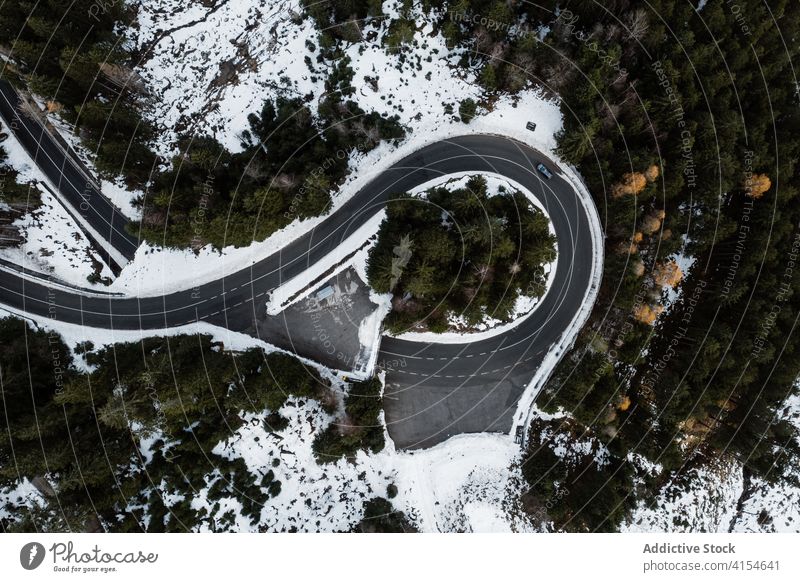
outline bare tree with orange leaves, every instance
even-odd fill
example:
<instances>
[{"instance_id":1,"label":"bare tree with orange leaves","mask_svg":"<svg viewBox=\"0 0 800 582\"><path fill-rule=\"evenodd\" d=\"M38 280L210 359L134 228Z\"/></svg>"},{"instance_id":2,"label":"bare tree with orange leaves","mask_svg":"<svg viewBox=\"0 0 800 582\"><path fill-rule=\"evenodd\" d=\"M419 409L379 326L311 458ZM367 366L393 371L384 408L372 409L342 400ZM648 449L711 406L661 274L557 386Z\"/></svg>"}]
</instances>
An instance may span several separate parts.
<instances>
[{"instance_id":1,"label":"bare tree with orange leaves","mask_svg":"<svg viewBox=\"0 0 800 582\"><path fill-rule=\"evenodd\" d=\"M622 181L613 185L611 191L613 197L618 198L627 195L633 195L637 194L643 190L647 184L647 180L644 174L636 172L631 172L623 175Z\"/></svg>"},{"instance_id":2,"label":"bare tree with orange leaves","mask_svg":"<svg viewBox=\"0 0 800 582\"><path fill-rule=\"evenodd\" d=\"M771 181L768 175L762 174L754 174L748 176L743 183L743 187L747 196L756 199L761 198L771 187Z\"/></svg>"},{"instance_id":3,"label":"bare tree with orange leaves","mask_svg":"<svg viewBox=\"0 0 800 582\"><path fill-rule=\"evenodd\" d=\"M664 311L664 307L660 305L651 306L643 303L636 306L634 310L634 316L637 321L652 326L660 314Z\"/></svg>"},{"instance_id":4,"label":"bare tree with orange leaves","mask_svg":"<svg viewBox=\"0 0 800 582\"><path fill-rule=\"evenodd\" d=\"M653 274L653 278L656 285L673 287L673 288L679 284L683 277L683 273L678 264L674 261L668 261L666 262L658 263L655 268Z\"/></svg>"}]
</instances>

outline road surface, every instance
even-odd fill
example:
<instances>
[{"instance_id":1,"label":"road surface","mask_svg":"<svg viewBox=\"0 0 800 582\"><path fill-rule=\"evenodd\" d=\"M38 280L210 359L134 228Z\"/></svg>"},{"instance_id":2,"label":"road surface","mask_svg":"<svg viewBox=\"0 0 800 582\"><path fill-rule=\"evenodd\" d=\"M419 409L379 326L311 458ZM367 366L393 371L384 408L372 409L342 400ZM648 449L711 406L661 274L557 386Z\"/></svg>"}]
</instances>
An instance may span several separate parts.
<instances>
[{"instance_id":1,"label":"road surface","mask_svg":"<svg viewBox=\"0 0 800 582\"><path fill-rule=\"evenodd\" d=\"M345 239L384 206L391 193L404 192L442 175L460 172L495 172L516 181L535 194L549 213L558 241L559 258L551 288L532 315L507 332L492 338L467 344L421 343L383 337L377 365L386 371L385 411L389 434L400 449L425 448L464 432L510 431L516 403L545 356L590 295L593 260L603 252L594 246L588 213L570 183L558 174L546 181L534 169L540 160L555 168L542 153L509 138L490 135L474 135L439 141L414 153L382 173L311 231L248 268L201 286L157 297L130 297L94 295L49 285L9 271L0 271L0 302L17 310L66 322L107 329L162 329L201 321L253 334L265 312L266 295L340 247Z\"/></svg>"},{"instance_id":2,"label":"road surface","mask_svg":"<svg viewBox=\"0 0 800 582\"><path fill-rule=\"evenodd\" d=\"M132 259L139 245L137 238L126 232L127 218L100 191L96 182L71 149L60 137L51 133L35 118L24 113L18 93L7 81L0 80L0 115L26 151L55 188L54 194L60 198L66 209L76 221L105 262L117 273Z\"/></svg>"}]
</instances>

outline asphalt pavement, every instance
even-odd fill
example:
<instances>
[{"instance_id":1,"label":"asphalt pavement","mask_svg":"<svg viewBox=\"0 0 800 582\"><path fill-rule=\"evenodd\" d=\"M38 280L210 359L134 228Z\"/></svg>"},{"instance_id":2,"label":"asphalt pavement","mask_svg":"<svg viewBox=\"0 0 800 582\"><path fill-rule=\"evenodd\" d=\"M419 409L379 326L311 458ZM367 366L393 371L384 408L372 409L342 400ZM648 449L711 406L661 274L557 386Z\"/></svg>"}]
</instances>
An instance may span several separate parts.
<instances>
[{"instance_id":1,"label":"asphalt pavement","mask_svg":"<svg viewBox=\"0 0 800 582\"><path fill-rule=\"evenodd\" d=\"M54 194L60 198L66 209L76 221L104 261L117 273L132 259L139 245L138 239L126 231L128 220L101 192L96 181L64 140L49 131L33 116L26 114L19 95L7 81L0 79L0 114L28 154L55 188Z\"/></svg>"},{"instance_id":2,"label":"asphalt pavement","mask_svg":"<svg viewBox=\"0 0 800 582\"><path fill-rule=\"evenodd\" d=\"M161 296L136 298L85 294L7 271L0 271L0 304L55 320L108 329L159 329L202 321L258 336L258 322L265 317L265 298L271 290L298 275L330 253L338 252L344 240L384 206L391 193L405 192L438 176L459 172L495 172L518 182L535 194L549 213L558 240L559 258L552 286L535 311L508 333L468 344L422 343L383 337L377 364L386 370L385 412L389 433L400 449L426 448L463 432L509 431L516 402L551 346L561 336L589 294L593 256L603 249L594 249L587 214L570 183L558 174L545 181L534 168L540 160L555 168L544 155L513 139L490 135L472 135L440 141L415 152L376 177L313 230L248 268L198 287ZM69 164L62 164L61 171L67 171Z\"/></svg>"}]
</instances>

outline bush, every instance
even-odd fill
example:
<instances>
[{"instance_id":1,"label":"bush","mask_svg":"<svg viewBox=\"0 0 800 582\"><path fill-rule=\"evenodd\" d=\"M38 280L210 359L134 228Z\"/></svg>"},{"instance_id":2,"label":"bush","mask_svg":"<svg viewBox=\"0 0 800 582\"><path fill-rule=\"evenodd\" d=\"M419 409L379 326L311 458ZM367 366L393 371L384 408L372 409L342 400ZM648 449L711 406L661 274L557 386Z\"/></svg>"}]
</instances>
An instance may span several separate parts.
<instances>
[{"instance_id":1,"label":"bush","mask_svg":"<svg viewBox=\"0 0 800 582\"><path fill-rule=\"evenodd\" d=\"M459 109L459 115L463 123L468 123L475 117L477 109L477 104L472 98L468 98L460 102Z\"/></svg>"},{"instance_id":2,"label":"bush","mask_svg":"<svg viewBox=\"0 0 800 582\"><path fill-rule=\"evenodd\" d=\"M361 521L354 529L354 531L365 533L414 533L417 531L409 521L403 512L395 510L390 501L384 498L379 497L370 500L364 503L364 516Z\"/></svg>"},{"instance_id":3,"label":"bush","mask_svg":"<svg viewBox=\"0 0 800 582\"><path fill-rule=\"evenodd\" d=\"M353 458L360 449L376 453L383 449L385 445L384 431L379 419L382 408L381 383L375 376L371 380L352 384L345 400L345 417L341 421L332 423L314 439L313 450L318 461L323 463L334 462L342 458Z\"/></svg>"}]
</instances>

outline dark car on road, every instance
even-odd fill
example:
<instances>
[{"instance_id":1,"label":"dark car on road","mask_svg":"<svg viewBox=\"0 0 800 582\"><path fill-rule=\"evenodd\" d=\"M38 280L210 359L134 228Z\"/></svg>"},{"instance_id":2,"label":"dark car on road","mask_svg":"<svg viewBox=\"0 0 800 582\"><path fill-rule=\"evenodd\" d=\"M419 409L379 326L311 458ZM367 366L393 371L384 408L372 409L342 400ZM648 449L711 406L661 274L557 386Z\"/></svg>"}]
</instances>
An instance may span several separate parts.
<instances>
[{"instance_id":1,"label":"dark car on road","mask_svg":"<svg viewBox=\"0 0 800 582\"><path fill-rule=\"evenodd\" d=\"M549 169L542 163L539 163L536 167L537 170L544 176L548 179L552 179L553 175Z\"/></svg>"}]
</instances>

